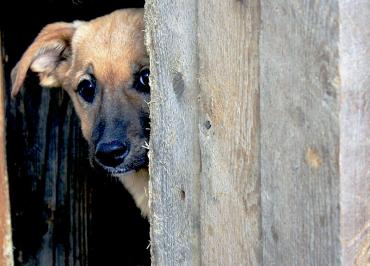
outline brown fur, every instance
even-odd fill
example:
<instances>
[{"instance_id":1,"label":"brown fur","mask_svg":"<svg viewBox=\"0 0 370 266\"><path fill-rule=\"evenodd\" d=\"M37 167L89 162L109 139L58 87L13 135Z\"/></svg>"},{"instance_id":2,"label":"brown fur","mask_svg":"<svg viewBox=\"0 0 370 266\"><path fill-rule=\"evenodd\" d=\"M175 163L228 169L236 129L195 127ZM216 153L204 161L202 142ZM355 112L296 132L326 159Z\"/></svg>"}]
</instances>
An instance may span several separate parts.
<instances>
[{"instance_id":1,"label":"brown fur","mask_svg":"<svg viewBox=\"0 0 370 266\"><path fill-rule=\"evenodd\" d=\"M114 122L120 119L128 125L125 134L132 144L131 152L133 164L135 159L134 155L141 156L146 155L144 138L139 136L143 134L140 122L140 115L149 113L148 107L149 95L145 95L133 89L134 76L140 69L149 65L149 61L144 44L143 9L127 9L116 11L108 15L94 19L88 22L78 21L71 23L58 22L46 26L27 50L13 71L12 76L13 82L12 93L13 97L19 92L26 77L29 68L40 76L40 84L45 87L61 87L68 92L73 102L76 112L80 118L83 135L93 149L94 143L93 139L94 131L101 121L115 129ZM119 178L131 194L145 217L148 213L148 205L146 192L148 183L148 175L147 166L143 165L139 170L122 173L110 173ZM91 73L95 76L99 87L94 104L88 106L79 96L76 92L77 86L83 76Z\"/></svg>"}]
</instances>

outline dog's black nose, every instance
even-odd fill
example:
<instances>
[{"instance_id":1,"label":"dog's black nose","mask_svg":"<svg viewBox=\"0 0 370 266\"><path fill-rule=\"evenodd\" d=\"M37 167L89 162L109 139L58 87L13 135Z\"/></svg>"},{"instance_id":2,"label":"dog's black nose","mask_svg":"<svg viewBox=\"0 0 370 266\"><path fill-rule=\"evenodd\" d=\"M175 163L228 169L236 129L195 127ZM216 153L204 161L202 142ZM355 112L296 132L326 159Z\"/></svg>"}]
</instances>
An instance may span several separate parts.
<instances>
[{"instance_id":1,"label":"dog's black nose","mask_svg":"<svg viewBox=\"0 0 370 266\"><path fill-rule=\"evenodd\" d=\"M114 142L104 143L99 143L97 146L95 156L99 163L100 163L105 166L111 167L115 167L122 163L129 153L129 144L118 141L112 141Z\"/></svg>"}]
</instances>

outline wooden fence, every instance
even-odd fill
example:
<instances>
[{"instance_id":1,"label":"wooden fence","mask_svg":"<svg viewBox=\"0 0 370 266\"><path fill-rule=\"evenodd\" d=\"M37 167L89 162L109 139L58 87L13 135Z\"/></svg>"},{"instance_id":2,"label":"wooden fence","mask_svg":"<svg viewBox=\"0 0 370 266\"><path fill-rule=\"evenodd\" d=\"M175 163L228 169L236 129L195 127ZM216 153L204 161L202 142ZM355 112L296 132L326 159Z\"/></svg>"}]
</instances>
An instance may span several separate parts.
<instances>
[{"instance_id":1,"label":"wooden fence","mask_svg":"<svg viewBox=\"0 0 370 266\"><path fill-rule=\"evenodd\" d=\"M338 0L323 1L251 0L214 1L198 0L148 0L146 4L147 44L150 53L152 93L151 108L152 121L150 182L152 263L159 265L370 265L370 15L370 6L367 0L352 1Z\"/></svg>"},{"instance_id":2,"label":"wooden fence","mask_svg":"<svg viewBox=\"0 0 370 266\"><path fill-rule=\"evenodd\" d=\"M326 1L248 0L211 1L201 0L146 0L146 42L150 54L152 97L151 101L150 188L151 260L154 265L370 265L370 1L330 0ZM128 215L118 220L103 209L114 202L117 210L120 201L114 198L102 206L101 201L111 194L111 188L101 193L102 182L90 171L83 170L77 166L86 156L86 148L82 143L77 121L70 104L61 93L35 90L36 97L25 91L17 102L6 102L11 117L4 121L4 89L2 85L0 96L0 242L0 265L12 266L7 179L4 152L4 122L18 134L8 136L8 148L14 143L25 143L23 151L8 149L11 198L26 190L43 203L28 210L27 199L12 205L15 265L76 265L114 265L118 259L129 264L130 242L121 250L121 242L140 221L134 219L125 231L117 231L117 221L127 221ZM36 216L43 219L36 249L32 237L33 229L26 225ZM108 234L96 227L110 229ZM23 218L32 210L31 219ZM38 133L29 130L42 127ZM25 263L26 250L30 259ZM23 114L28 107L30 115ZM137 238L133 233L131 244Z\"/></svg>"}]
</instances>

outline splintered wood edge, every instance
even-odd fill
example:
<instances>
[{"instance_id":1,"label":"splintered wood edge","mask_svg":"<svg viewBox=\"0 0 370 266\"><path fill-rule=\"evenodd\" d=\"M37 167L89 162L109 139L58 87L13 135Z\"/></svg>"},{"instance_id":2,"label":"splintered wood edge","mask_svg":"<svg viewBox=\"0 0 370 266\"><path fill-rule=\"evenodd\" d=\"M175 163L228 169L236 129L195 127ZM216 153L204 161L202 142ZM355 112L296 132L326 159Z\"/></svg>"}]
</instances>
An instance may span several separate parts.
<instances>
[{"instance_id":1,"label":"splintered wood edge","mask_svg":"<svg viewBox=\"0 0 370 266\"><path fill-rule=\"evenodd\" d=\"M0 265L9 266L14 265L13 259L12 248L11 224L10 217L9 195L8 192L8 180L6 164L5 136L6 132L5 127L5 84L3 68L3 49L1 37L1 31L0 34L0 60L1 64L0 75Z\"/></svg>"}]
</instances>

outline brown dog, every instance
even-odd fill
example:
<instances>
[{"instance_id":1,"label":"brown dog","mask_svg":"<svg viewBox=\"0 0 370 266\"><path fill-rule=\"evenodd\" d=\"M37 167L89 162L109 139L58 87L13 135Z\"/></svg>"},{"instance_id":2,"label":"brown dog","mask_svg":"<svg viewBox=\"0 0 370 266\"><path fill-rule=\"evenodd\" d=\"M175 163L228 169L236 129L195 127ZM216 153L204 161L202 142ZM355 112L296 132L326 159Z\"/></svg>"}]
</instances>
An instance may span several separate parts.
<instances>
[{"instance_id":1,"label":"brown dog","mask_svg":"<svg viewBox=\"0 0 370 266\"><path fill-rule=\"evenodd\" d=\"M148 184L148 162L146 144L149 138L149 109L147 103L150 99L149 76L149 59L144 44L144 26L142 9L127 9L116 11L108 15L97 18L88 22L77 21L70 23L63 22L50 24L45 27L26 51L12 73L13 86L12 91L13 96L18 95L29 69L39 74L40 84L44 87L62 87L70 96L81 122L83 136L89 142L91 163L108 173L119 178L130 193L144 216L148 216L148 202L146 193Z\"/></svg>"}]
</instances>

